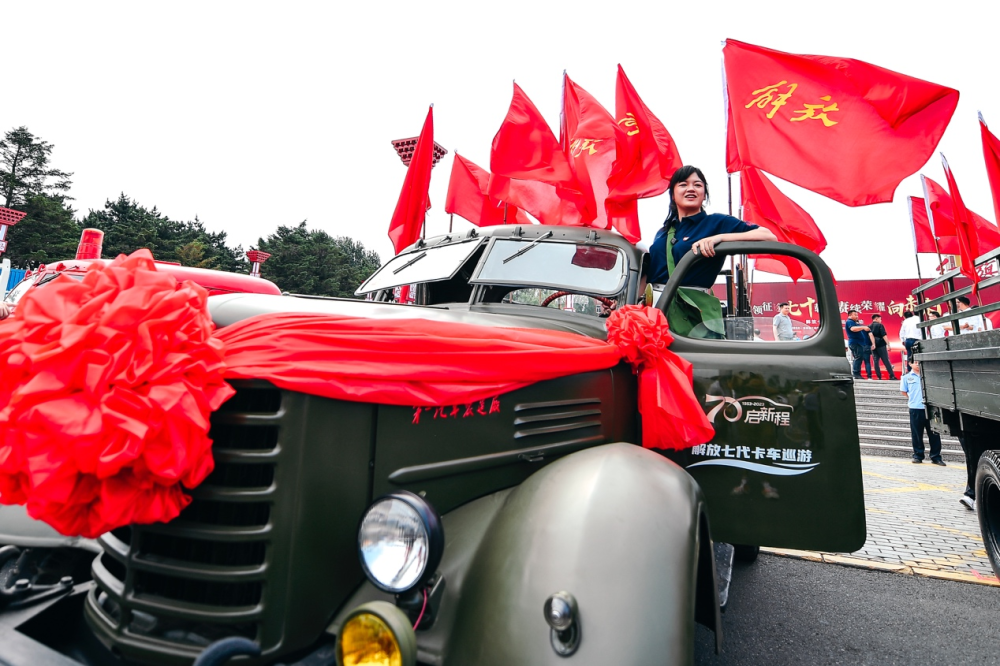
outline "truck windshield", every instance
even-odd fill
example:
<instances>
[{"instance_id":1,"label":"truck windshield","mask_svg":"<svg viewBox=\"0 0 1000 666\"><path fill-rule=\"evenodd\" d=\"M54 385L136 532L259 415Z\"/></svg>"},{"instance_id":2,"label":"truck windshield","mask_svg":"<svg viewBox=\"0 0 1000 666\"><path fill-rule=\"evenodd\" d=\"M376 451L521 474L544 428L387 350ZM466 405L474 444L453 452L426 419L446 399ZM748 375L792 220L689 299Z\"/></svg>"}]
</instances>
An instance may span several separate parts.
<instances>
[{"instance_id":1,"label":"truck windshield","mask_svg":"<svg viewBox=\"0 0 1000 666\"><path fill-rule=\"evenodd\" d=\"M482 243L482 238L463 242L428 248L399 255L388 262L366 281L355 293L359 295L404 285L450 279Z\"/></svg>"},{"instance_id":2,"label":"truck windshield","mask_svg":"<svg viewBox=\"0 0 1000 666\"><path fill-rule=\"evenodd\" d=\"M615 295L622 289L627 269L627 263L623 251L611 246L557 242L542 242L511 260L518 252L528 247L529 240L496 239L492 246L480 272L471 282L513 285L551 286L582 292Z\"/></svg>"},{"instance_id":3,"label":"truck windshield","mask_svg":"<svg viewBox=\"0 0 1000 666\"><path fill-rule=\"evenodd\" d=\"M8 292L4 298L4 302L12 304L17 304L22 297L31 289L35 282L36 277L32 276L24 279ZM52 273L41 278L35 286L42 286L50 282L60 275L66 275L71 278L78 281L83 280L84 273Z\"/></svg>"},{"instance_id":4,"label":"truck windshield","mask_svg":"<svg viewBox=\"0 0 1000 666\"><path fill-rule=\"evenodd\" d=\"M4 301L8 303L16 304L21 298L31 287L35 279L34 277L30 277L24 279L8 292L4 298Z\"/></svg>"}]
</instances>

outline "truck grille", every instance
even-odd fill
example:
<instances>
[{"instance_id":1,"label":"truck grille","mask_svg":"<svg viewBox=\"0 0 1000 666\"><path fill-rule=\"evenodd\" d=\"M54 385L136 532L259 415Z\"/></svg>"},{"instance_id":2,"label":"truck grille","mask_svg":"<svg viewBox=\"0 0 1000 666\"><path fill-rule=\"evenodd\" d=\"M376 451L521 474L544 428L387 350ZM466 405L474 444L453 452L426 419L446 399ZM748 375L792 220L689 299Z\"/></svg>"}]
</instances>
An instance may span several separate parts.
<instances>
[{"instance_id":1,"label":"truck grille","mask_svg":"<svg viewBox=\"0 0 1000 666\"><path fill-rule=\"evenodd\" d=\"M98 638L130 662L185 666L209 643L227 636L245 636L261 645L263 664L310 646L322 635L337 611L364 579L357 555L357 522L372 498L370 471L374 454L376 405L339 401L278 389L264 380L232 381L237 393L211 418L215 471L192 493L193 502L170 524L124 526L100 537L104 552L91 566L96 584L85 605L86 617Z\"/></svg>"},{"instance_id":2,"label":"truck grille","mask_svg":"<svg viewBox=\"0 0 1000 666\"><path fill-rule=\"evenodd\" d=\"M267 604L268 562L272 539L271 509L277 498L282 454L281 440L282 392L274 387L250 382L237 386L237 392L211 419L215 469L192 494L194 499L178 518L168 524L132 526L118 529L100 538L105 551L94 563L93 572L97 585L90 605L114 633L126 637L138 636L200 647L221 636L238 635L261 641L260 626Z\"/></svg>"}]
</instances>

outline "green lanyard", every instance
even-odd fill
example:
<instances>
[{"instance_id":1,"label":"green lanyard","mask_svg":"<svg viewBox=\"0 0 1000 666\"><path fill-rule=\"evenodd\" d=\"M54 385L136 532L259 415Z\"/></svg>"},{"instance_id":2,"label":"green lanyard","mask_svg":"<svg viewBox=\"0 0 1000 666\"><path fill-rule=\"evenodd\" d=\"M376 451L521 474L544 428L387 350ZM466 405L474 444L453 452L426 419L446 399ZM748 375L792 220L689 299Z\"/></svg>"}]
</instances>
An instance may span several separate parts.
<instances>
[{"instance_id":1,"label":"green lanyard","mask_svg":"<svg viewBox=\"0 0 1000 666\"><path fill-rule=\"evenodd\" d=\"M676 226L672 224L671 225L668 230L666 238L666 256L668 272L668 278L672 276L675 267L675 263L672 251L674 244L676 232Z\"/></svg>"}]
</instances>

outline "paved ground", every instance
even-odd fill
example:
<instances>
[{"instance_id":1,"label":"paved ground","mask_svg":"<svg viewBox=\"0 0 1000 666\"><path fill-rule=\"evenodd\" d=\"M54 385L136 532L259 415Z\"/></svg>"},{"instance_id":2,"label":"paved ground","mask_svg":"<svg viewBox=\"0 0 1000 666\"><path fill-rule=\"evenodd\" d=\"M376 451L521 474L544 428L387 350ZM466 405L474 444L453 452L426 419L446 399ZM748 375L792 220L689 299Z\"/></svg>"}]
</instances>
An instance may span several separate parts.
<instances>
[{"instance_id":1,"label":"paved ground","mask_svg":"<svg viewBox=\"0 0 1000 666\"><path fill-rule=\"evenodd\" d=\"M702 666L860 665L1000 664L1000 589L774 557L763 554L754 564L735 567L728 609L723 616L724 637L722 654L714 655L714 634L700 625L696 629L695 664Z\"/></svg>"},{"instance_id":2,"label":"paved ground","mask_svg":"<svg viewBox=\"0 0 1000 666\"><path fill-rule=\"evenodd\" d=\"M958 500L965 487L965 463L940 467L928 463L914 464L904 459L862 456L868 538L862 549L850 555L814 553L776 549L766 549L775 554L945 579L999 586L983 547L976 514L959 504Z\"/></svg>"}]
</instances>

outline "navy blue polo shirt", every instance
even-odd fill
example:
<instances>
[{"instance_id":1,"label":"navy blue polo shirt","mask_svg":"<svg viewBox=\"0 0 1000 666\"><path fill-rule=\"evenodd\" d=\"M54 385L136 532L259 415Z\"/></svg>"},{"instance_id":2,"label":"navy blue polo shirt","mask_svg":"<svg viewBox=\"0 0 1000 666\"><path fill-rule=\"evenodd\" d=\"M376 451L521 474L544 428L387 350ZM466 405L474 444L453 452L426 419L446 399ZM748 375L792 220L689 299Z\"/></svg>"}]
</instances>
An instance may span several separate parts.
<instances>
[{"instance_id":1,"label":"navy blue polo shirt","mask_svg":"<svg viewBox=\"0 0 1000 666\"><path fill-rule=\"evenodd\" d=\"M758 228L758 225L748 224L732 216L722 214L701 212L695 215L686 217L678 223L675 238L676 242L672 249L675 266L691 248L695 242L711 236L727 233L742 233ZM681 286L691 286L711 288L724 265L726 257L719 255L699 262L685 275ZM668 278L666 251L667 222L658 231L650 247L650 267L648 281L653 284L666 283Z\"/></svg>"},{"instance_id":2,"label":"navy blue polo shirt","mask_svg":"<svg viewBox=\"0 0 1000 666\"><path fill-rule=\"evenodd\" d=\"M870 343L867 338L867 332L863 330L855 331L850 330L852 326L865 326L864 322L856 322L849 318L845 321L845 330L848 339L848 343L852 345L865 346L870 346Z\"/></svg>"}]
</instances>

